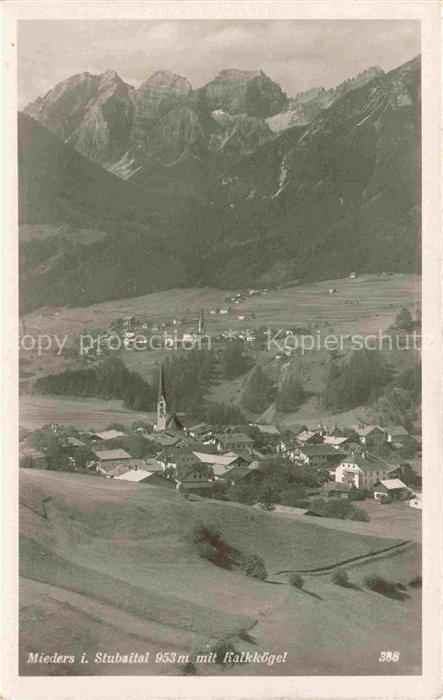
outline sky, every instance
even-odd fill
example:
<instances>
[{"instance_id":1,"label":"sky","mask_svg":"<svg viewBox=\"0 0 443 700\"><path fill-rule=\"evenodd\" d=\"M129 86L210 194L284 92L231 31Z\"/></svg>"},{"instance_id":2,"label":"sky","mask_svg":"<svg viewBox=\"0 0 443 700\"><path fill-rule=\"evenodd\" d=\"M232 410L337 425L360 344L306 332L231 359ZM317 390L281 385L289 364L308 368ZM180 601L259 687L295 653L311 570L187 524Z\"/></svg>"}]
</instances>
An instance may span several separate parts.
<instances>
[{"instance_id":1,"label":"sky","mask_svg":"<svg viewBox=\"0 0 443 700\"><path fill-rule=\"evenodd\" d=\"M158 70L166 69L188 78L194 88L204 85L223 69L263 70L270 78L279 83L288 96L313 87L333 87L373 65L389 71L420 53L420 30L418 22L398 20L323 20L319 21L191 20L168 21L122 20L28 20L19 22L18 45L18 73L19 109L42 95L63 79L81 72L101 73L109 69L114 70L127 82L136 86Z\"/></svg>"}]
</instances>

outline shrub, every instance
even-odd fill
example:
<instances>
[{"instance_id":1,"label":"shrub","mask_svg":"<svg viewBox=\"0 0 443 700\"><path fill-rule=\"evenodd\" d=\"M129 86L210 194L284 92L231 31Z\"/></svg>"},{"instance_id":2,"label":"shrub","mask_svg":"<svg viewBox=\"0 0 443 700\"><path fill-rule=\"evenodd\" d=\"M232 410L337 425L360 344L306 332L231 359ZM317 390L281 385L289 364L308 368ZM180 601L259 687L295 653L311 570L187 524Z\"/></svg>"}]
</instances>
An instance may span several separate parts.
<instances>
[{"instance_id":1,"label":"shrub","mask_svg":"<svg viewBox=\"0 0 443 700\"><path fill-rule=\"evenodd\" d=\"M221 536L221 533L218 527L214 524L205 524L202 522L197 522L192 529L191 534L192 539L194 543L204 540L215 543L213 542L220 540Z\"/></svg>"},{"instance_id":2,"label":"shrub","mask_svg":"<svg viewBox=\"0 0 443 700\"><path fill-rule=\"evenodd\" d=\"M360 508L355 506L353 506L353 511L350 519L355 521L368 522L370 521L370 518L367 512Z\"/></svg>"},{"instance_id":3,"label":"shrub","mask_svg":"<svg viewBox=\"0 0 443 700\"><path fill-rule=\"evenodd\" d=\"M197 671L195 664L191 662L188 662L182 666L181 669L183 674L186 675L196 675Z\"/></svg>"},{"instance_id":4,"label":"shrub","mask_svg":"<svg viewBox=\"0 0 443 700\"><path fill-rule=\"evenodd\" d=\"M291 573L289 577L289 584L293 587L295 587L299 589L302 589L304 585L304 581L303 577L299 574L295 573Z\"/></svg>"},{"instance_id":5,"label":"shrub","mask_svg":"<svg viewBox=\"0 0 443 700\"><path fill-rule=\"evenodd\" d=\"M342 586L346 586L348 583L348 576L347 572L343 569L336 569L338 570L334 571L331 577L332 582L337 585Z\"/></svg>"},{"instance_id":6,"label":"shrub","mask_svg":"<svg viewBox=\"0 0 443 700\"><path fill-rule=\"evenodd\" d=\"M225 665L225 661L224 661L226 654L230 652L234 653L238 653L235 647L229 642L223 640L216 643L209 651L216 654L216 663L220 665Z\"/></svg>"},{"instance_id":7,"label":"shrub","mask_svg":"<svg viewBox=\"0 0 443 700\"><path fill-rule=\"evenodd\" d=\"M376 574L368 574L363 581L365 586L369 589L374 591L383 593L390 586L389 582L382 577Z\"/></svg>"},{"instance_id":8,"label":"shrub","mask_svg":"<svg viewBox=\"0 0 443 700\"><path fill-rule=\"evenodd\" d=\"M407 308L403 307L397 315L395 321L395 327L400 330L408 332L413 331L414 325L410 311Z\"/></svg>"},{"instance_id":9,"label":"shrub","mask_svg":"<svg viewBox=\"0 0 443 700\"><path fill-rule=\"evenodd\" d=\"M251 554L243 557L240 563L241 571L246 575L261 580L265 580L267 577L267 570L264 562L262 558L255 554Z\"/></svg>"},{"instance_id":10,"label":"shrub","mask_svg":"<svg viewBox=\"0 0 443 700\"><path fill-rule=\"evenodd\" d=\"M19 462L19 466L22 468L33 468L34 466L34 461L33 457L29 455L26 455L21 458Z\"/></svg>"},{"instance_id":11,"label":"shrub","mask_svg":"<svg viewBox=\"0 0 443 700\"><path fill-rule=\"evenodd\" d=\"M205 540L199 540L196 544L196 550L199 556L203 558L210 559L216 555L217 551L215 547L209 542Z\"/></svg>"},{"instance_id":12,"label":"shrub","mask_svg":"<svg viewBox=\"0 0 443 700\"><path fill-rule=\"evenodd\" d=\"M422 578L421 576L417 576L408 583L409 586L415 588L421 588L422 586Z\"/></svg>"},{"instance_id":13,"label":"shrub","mask_svg":"<svg viewBox=\"0 0 443 700\"><path fill-rule=\"evenodd\" d=\"M356 501L365 500L368 496L368 492L365 490L361 490L356 488L352 488L349 493L348 496L348 500L351 501Z\"/></svg>"}]
</instances>

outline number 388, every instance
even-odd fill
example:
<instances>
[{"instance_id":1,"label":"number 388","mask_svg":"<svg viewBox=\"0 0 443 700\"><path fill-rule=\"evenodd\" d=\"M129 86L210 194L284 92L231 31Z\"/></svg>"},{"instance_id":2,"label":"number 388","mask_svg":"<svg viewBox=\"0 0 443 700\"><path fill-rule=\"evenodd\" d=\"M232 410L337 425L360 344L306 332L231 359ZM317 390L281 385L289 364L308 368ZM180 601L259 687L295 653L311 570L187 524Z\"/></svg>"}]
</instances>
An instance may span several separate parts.
<instances>
[{"instance_id":1,"label":"number 388","mask_svg":"<svg viewBox=\"0 0 443 700\"><path fill-rule=\"evenodd\" d=\"M400 657L400 652L398 651L381 651L379 658L379 662L384 663L389 663L391 662L396 663L399 661Z\"/></svg>"}]
</instances>

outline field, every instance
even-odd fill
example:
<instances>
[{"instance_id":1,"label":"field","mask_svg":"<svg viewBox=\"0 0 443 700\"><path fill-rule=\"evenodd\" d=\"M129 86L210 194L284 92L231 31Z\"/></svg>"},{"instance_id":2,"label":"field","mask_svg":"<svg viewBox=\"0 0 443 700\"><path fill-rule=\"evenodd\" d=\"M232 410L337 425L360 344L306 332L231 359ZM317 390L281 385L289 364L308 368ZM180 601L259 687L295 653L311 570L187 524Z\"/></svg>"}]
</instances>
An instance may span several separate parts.
<instances>
[{"instance_id":1,"label":"field","mask_svg":"<svg viewBox=\"0 0 443 700\"><path fill-rule=\"evenodd\" d=\"M54 422L74 426L80 429L102 430L111 423L118 423L129 424L137 420L154 420L153 414L138 412L123 408L122 401L114 400L104 401L100 399L89 398L85 399L65 397L52 397L33 394L25 394L20 396L19 409L19 425L29 430L35 430L46 424Z\"/></svg>"},{"instance_id":2,"label":"field","mask_svg":"<svg viewBox=\"0 0 443 700\"><path fill-rule=\"evenodd\" d=\"M210 316L209 309L226 305L223 298L233 292L211 289L176 289L135 298L105 303L85 308L42 308L23 318L22 333L30 334L57 335L60 341L66 336L66 347L78 347L79 334L102 334L111 322L128 315L155 320L170 320L174 317L188 319L187 323L177 327L177 332L190 331L196 324L195 320L203 308L205 315L205 331L209 334L217 334L230 329L237 331L265 326L276 330L291 327L303 328L316 338L331 334L343 335L377 333L388 328L402 306L408 306L413 314L420 301L420 278L413 275L399 274L383 277L376 275L367 275L351 279L332 280L276 290L244 300L238 305L231 305L231 314L224 316ZM267 367L279 382L286 372L298 372L302 379L305 390L314 394L322 390L329 372L331 357L327 350L307 352L304 356L292 359L288 369L280 365L273 359L278 350L273 347L270 351L253 349L254 360ZM32 391L32 379L45 373L58 372L77 361L56 355L57 346L54 340L52 350L39 354L34 350L21 350L23 384ZM330 419L315 396L310 396L295 414L276 414L272 407L265 417L285 427L298 423L328 423ZM137 371L150 382L154 368L172 351L164 350L156 351L143 350L118 353L130 369ZM222 381L212 388L208 396L210 400L238 404L247 376L234 381ZM416 353L394 350L388 354L396 366L400 367L417 360ZM365 418L359 408L335 415L336 422L345 425L353 425L358 418ZM35 401L24 398L22 412L25 420L38 421ZM241 313L255 314L255 318L247 322L236 319ZM115 411L117 407L103 404L101 411ZM51 399L47 398L45 405L49 416ZM328 294L330 288L337 289L337 294ZM54 411L59 405L59 400L55 398Z\"/></svg>"},{"instance_id":3,"label":"field","mask_svg":"<svg viewBox=\"0 0 443 700\"><path fill-rule=\"evenodd\" d=\"M20 672L25 675L180 674L180 664L153 663L157 652L174 650L184 657L209 647L222 638L230 639L238 650L279 653L288 651L285 665L247 664L226 669L214 664L198 665L198 674L359 675L382 674L414 674L420 672L420 591L409 587L403 599L393 599L361 588L364 566L347 566L353 586L345 589L331 583L329 576L305 576L304 590L292 589L279 571L332 565L355 556L368 557L399 540L337 530L314 523L198 499L186 501L175 491L159 487L127 484L74 474L20 470L21 598ZM188 533L195 521L217 522L227 545L262 555L268 569L268 582L259 582L216 566L196 555ZM421 571L414 547L384 560L376 558L370 569L386 565L395 581L406 583ZM88 653L89 665L67 663L47 666L25 663L29 652L46 652L55 650L68 654ZM93 664L95 652L145 653L149 649L152 659L147 665ZM399 649L402 657L394 669L378 663L381 649Z\"/></svg>"},{"instance_id":4,"label":"field","mask_svg":"<svg viewBox=\"0 0 443 700\"><path fill-rule=\"evenodd\" d=\"M205 312L207 331L218 332L229 327L242 329L246 322L237 320L236 316L246 313L255 313L256 319L248 324L255 326L266 325L275 328L285 327L289 325L312 326L319 322L328 322L337 333L371 333L390 324L401 307L406 306L414 310L421 298L421 278L415 275L396 274L384 277L377 275L364 275L353 280L346 278L307 284L276 290L241 301L239 305L231 305L232 313L226 316L209 316L210 308L226 306L225 297L233 294L233 290L201 289L174 289L124 300L114 301L83 308L41 308L24 317L27 333L65 334L82 333L94 328L104 329L113 320L126 315L145 316L154 320L177 316L196 318L202 308ZM337 294L328 294L330 288L336 288Z\"/></svg>"}]
</instances>

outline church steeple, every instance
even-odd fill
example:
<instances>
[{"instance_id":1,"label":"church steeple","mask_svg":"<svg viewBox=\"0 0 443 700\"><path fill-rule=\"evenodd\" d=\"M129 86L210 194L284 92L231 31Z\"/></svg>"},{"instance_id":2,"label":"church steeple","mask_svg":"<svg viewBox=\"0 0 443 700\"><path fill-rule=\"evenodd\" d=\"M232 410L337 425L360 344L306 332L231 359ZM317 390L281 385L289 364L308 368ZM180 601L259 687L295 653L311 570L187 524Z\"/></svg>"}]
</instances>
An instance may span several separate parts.
<instances>
[{"instance_id":1,"label":"church steeple","mask_svg":"<svg viewBox=\"0 0 443 700\"><path fill-rule=\"evenodd\" d=\"M204 331L204 318L203 309L200 311L200 315L198 325L198 335L201 336L203 335Z\"/></svg>"},{"instance_id":2,"label":"church steeple","mask_svg":"<svg viewBox=\"0 0 443 700\"><path fill-rule=\"evenodd\" d=\"M164 369L162 364L160 369L159 382L158 396L157 407L157 415L156 432L166 431L167 417L167 410L166 397L164 375Z\"/></svg>"}]
</instances>

